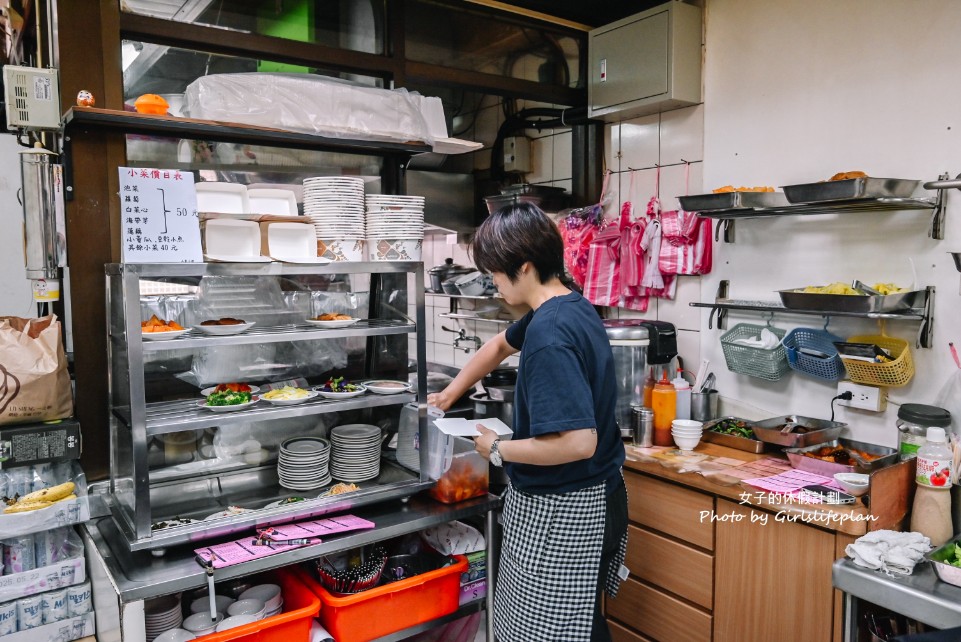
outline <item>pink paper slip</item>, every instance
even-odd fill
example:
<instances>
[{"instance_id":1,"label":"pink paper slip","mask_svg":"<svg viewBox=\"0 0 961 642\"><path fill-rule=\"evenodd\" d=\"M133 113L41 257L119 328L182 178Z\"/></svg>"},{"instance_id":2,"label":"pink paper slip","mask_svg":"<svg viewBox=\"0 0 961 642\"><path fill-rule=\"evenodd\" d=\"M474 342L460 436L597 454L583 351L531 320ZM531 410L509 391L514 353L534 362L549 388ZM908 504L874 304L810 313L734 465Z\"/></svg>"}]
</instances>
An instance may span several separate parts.
<instances>
[{"instance_id":1,"label":"pink paper slip","mask_svg":"<svg viewBox=\"0 0 961 642\"><path fill-rule=\"evenodd\" d=\"M750 485L772 493L783 494L795 493L805 486L817 484L834 486L834 479L797 469L793 469L780 474L761 478L747 479L742 481Z\"/></svg>"},{"instance_id":2,"label":"pink paper slip","mask_svg":"<svg viewBox=\"0 0 961 642\"><path fill-rule=\"evenodd\" d=\"M265 545L254 545L255 537L248 536L243 539L194 550L203 565L215 568L221 568L236 565L287 551L296 549L315 544L320 544L320 539L308 544L289 545L276 543L269 546Z\"/></svg>"},{"instance_id":3,"label":"pink paper slip","mask_svg":"<svg viewBox=\"0 0 961 642\"><path fill-rule=\"evenodd\" d=\"M375 524L368 520L351 515L342 515L337 517L280 525L261 530L261 535L274 541L328 536L336 533L373 528Z\"/></svg>"}]
</instances>

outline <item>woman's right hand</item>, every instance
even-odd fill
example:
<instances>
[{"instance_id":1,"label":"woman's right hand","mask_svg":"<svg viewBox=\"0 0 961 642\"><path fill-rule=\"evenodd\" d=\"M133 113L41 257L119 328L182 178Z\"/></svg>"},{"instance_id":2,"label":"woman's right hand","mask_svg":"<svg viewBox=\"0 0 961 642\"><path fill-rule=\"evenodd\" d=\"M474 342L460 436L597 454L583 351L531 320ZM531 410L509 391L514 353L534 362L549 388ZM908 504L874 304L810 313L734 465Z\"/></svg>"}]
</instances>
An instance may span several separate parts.
<instances>
[{"instance_id":1,"label":"woman's right hand","mask_svg":"<svg viewBox=\"0 0 961 642\"><path fill-rule=\"evenodd\" d=\"M451 406L454 400L450 399L446 389L439 392L428 394L427 400L428 404L446 412Z\"/></svg>"}]
</instances>

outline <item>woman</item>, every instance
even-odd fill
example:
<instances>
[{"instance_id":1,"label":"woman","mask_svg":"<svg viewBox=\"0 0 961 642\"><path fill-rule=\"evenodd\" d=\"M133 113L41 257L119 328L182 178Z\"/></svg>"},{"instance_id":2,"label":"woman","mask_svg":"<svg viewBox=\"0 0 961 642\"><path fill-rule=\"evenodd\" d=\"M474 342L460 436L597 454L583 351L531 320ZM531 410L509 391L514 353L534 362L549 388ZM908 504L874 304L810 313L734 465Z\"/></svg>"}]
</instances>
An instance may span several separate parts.
<instances>
[{"instance_id":1,"label":"woman","mask_svg":"<svg viewBox=\"0 0 961 642\"><path fill-rule=\"evenodd\" d=\"M534 205L521 204L496 211L478 228L470 249L477 268L491 275L506 304L529 306L532 311L481 347L446 389L429 396L428 402L444 410L505 359L520 351L512 440L500 440L495 433L479 425L474 448L495 465L504 465L510 482L504 496L502 549L494 596L494 628L500 642L540 640L611 640L600 606L602 589L614 595L626 545L627 503L621 468L625 454L615 419L616 388L612 353L602 323L590 302L564 285L563 243L555 224Z\"/></svg>"}]
</instances>

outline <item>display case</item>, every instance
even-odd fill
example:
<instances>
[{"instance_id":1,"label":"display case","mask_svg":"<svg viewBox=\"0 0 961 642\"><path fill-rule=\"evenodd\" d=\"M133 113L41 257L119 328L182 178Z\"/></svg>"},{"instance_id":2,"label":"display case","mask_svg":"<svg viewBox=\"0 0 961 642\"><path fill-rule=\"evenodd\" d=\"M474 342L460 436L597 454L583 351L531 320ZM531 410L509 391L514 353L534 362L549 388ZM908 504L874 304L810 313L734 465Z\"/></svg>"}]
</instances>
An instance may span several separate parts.
<instances>
[{"instance_id":1,"label":"display case","mask_svg":"<svg viewBox=\"0 0 961 642\"><path fill-rule=\"evenodd\" d=\"M246 383L266 389L291 380L307 390L339 375L356 382L372 379L406 380L415 363L417 390L426 391L424 279L422 262L332 263L324 266L275 263L109 264L106 269L111 426L109 506L113 520L131 550L158 549L336 511L408 496L433 484L427 476L396 463L390 441L404 404L419 400L419 430L405 436L426 444L426 397L401 386L385 395L369 391L345 398L312 397L294 405L275 404L261 398L234 412L212 412L201 393L220 383ZM335 467L337 440L330 466L333 478L307 488L282 480L277 468L282 443L294 437L329 438L331 429L346 423L376 426L381 438L365 442L369 463L354 465L348 452ZM247 330L226 336L210 335L197 326L204 320L230 316L255 324ZM142 325L153 313L167 321L175 319L186 331L160 341L142 332ZM345 327L321 327L308 321L323 312L347 313L359 320ZM186 293L157 298L141 296L146 281L180 284ZM326 494L337 482L356 482L357 490L337 495ZM421 471L427 471L426 451L420 451Z\"/></svg>"}]
</instances>

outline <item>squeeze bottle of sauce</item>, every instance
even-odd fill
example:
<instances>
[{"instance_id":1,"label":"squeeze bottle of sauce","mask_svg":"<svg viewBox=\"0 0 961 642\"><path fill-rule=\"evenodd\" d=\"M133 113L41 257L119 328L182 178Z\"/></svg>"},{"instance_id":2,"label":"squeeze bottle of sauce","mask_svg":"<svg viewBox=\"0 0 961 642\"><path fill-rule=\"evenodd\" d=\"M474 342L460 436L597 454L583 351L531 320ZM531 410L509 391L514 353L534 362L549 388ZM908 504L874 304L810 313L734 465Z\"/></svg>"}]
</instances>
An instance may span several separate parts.
<instances>
[{"instance_id":1,"label":"squeeze bottle of sauce","mask_svg":"<svg viewBox=\"0 0 961 642\"><path fill-rule=\"evenodd\" d=\"M652 408L652 393L654 388L655 382L653 371L653 366L649 371L644 383L643 390L643 407Z\"/></svg>"},{"instance_id":2,"label":"squeeze bottle of sauce","mask_svg":"<svg viewBox=\"0 0 961 642\"><path fill-rule=\"evenodd\" d=\"M652 408L654 412L654 446L670 446L674 444L671 432L672 423L675 418L676 408L676 392L674 387L667 377L667 373L665 370L661 380L656 383L652 392Z\"/></svg>"},{"instance_id":3,"label":"squeeze bottle of sauce","mask_svg":"<svg viewBox=\"0 0 961 642\"><path fill-rule=\"evenodd\" d=\"M917 451L916 483L917 487L912 510L910 529L927 536L935 547L943 545L953 536L950 490L954 473L952 469L953 453L946 441L944 429L939 427L928 427L926 441Z\"/></svg>"},{"instance_id":4,"label":"squeeze bottle of sauce","mask_svg":"<svg viewBox=\"0 0 961 642\"><path fill-rule=\"evenodd\" d=\"M676 392L676 404L675 419L691 419L691 387L683 377L679 368L675 378L672 382Z\"/></svg>"}]
</instances>

